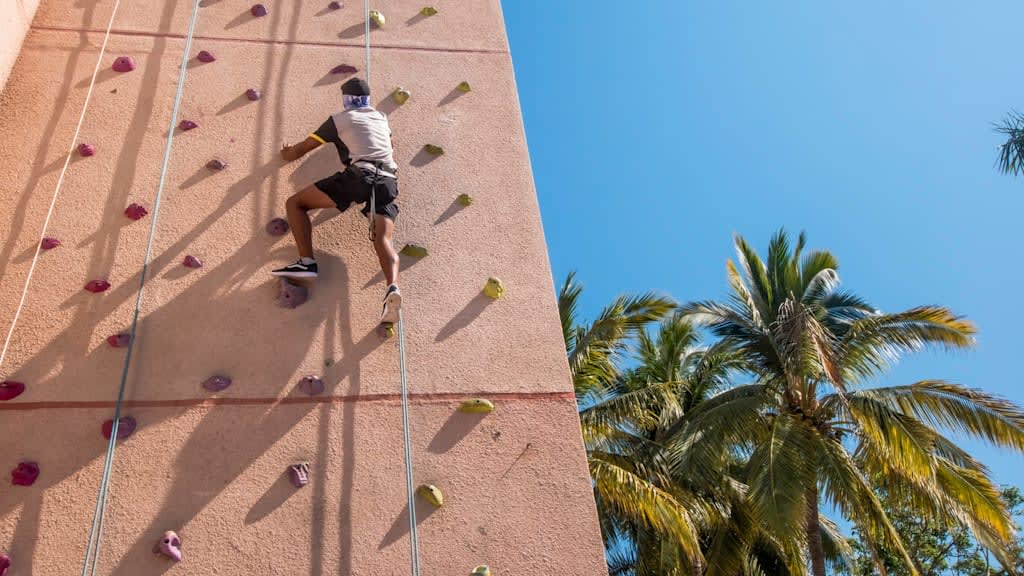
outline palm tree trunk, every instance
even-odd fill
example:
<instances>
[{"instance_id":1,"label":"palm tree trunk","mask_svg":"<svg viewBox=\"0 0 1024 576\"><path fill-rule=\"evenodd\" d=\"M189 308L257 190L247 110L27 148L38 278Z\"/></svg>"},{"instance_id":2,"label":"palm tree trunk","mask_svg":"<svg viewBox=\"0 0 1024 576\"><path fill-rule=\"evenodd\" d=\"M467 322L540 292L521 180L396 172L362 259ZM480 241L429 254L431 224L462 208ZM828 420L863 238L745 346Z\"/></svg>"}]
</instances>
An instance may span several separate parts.
<instances>
[{"instance_id":1,"label":"palm tree trunk","mask_svg":"<svg viewBox=\"0 0 1024 576\"><path fill-rule=\"evenodd\" d=\"M819 516L819 506L817 485L807 491L807 504L806 521L807 541L811 559L812 574L815 576L826 576L824 553Z\"/></svg>"}]
</instances>

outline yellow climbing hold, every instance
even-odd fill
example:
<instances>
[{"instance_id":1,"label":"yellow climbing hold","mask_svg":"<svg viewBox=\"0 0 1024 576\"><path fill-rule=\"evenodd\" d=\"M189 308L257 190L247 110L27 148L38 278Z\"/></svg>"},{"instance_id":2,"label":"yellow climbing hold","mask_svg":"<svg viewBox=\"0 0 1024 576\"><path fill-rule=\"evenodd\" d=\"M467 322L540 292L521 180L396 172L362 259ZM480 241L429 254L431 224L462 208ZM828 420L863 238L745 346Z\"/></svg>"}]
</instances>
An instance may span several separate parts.
<instances>
[{"instance_id":1,"label":"yellow climbing hold","mask_svg":"<svg viewBox=\"0 0 1024 576\"><path fill-rule=\"evenodd\" d=\"M424 499L433 505L437 507L443 506L444 502L443 494L441 492L436 486L430 485L423 485L418 488L417 493Z\"/></svg>"},{"instance_id":2,"label":"yellow climbing hold","mask_svg":"<svg viewBox=\"0 0 1024 576\"><path fill-rule=\"evenodd\" d=\"M424 16L428 17L436 15L438 11L435 7L431 6L426 6L421 9L420 13Z\"/></svg>"},{"instance_id":3,"label":"yellow climbing hold","mask_svg":"<svg viewBox=\"0 0 1024 576\"><path fill-rule=\"evenodd\" d=\"M461 194L457 199L458 203L463 206L470 206L473 202L473 198L468 194Z\"/></svg>"},{"instance_id":4,"label":"yellow climbing hold","mask_svg":"<svg viewBox=\"0 0 1024 576\"><path fill-rule=\"evenodd\" d=\"M474 398L463 402L460 407L460 412L468 413L487 414L493 412L495 406L491 401L481 398Z\"/></svg>"},{"instance_id":5,"label":"yellow climbing hold","mask_svg":"<svg viewBox=\"0 0 1024 576\"><path fill-rule=\"evenodd\" d=\"M467 93L471 91L471 87L469 83L465 81L462 81L457 87L458 90L462 92Z\"/></svg>"},{"instance_id":6,"label":"yellow climbing hold","mask_svg":"<svg viewBox=\"0 0 1024 576\"><path fill-rule=\"evenodd\" d=\"M383 27L386 23L386 18L380 11L374 10L369 11L369 18L375 25L379 27Z\"/></svg>"},{"instance_id":7,"label":"yellow climbing hold","mask_svg":"<svg viewBox=\"0 0 1024 576\"><path fill-rule=\"evenodd\" d=\"M493 299L499 299L505 294L505 288L501 280L495 277L490 277L487 281L483 291L489 297Z\"/></svg>"},{"instance_id":8,"label":"yellow climbing hold","mask_svg":"<svg viewBox=\"0 0 1024 576\"><path fill-rule=\"evenodd\" d=\"M401 250L401 254L412 257L417 258L422 258L428 256L428 251L426 247L425 247L409 243Z\"/></svg>"},{"instance_id":9,"label":"yellow climbing hold","mask_svg":"<svg viewBox=\"0 0 1024 576\"><path fill-rule=\"evenodd\" d=\"M378 335L384 339L388 339L394 337L396 333L395 328L393 323L381 323L378 328Z\"/></svg>"},{"instance_id":10,"label":"yellow climbing hold","mask_svg":"<svg viewBox=\"0 0 1024 576\"><path fill-rule=\"evenodd\" d=\"M407 90L403 88L399 87L391 94L396 103L401 105L407 102L411 96L411 93Z\"/></svg>"},{"instance_id":11,"label":"yellow climbing hold","mask_svg":"<svg viewBox=\"0 0 1024 576\"><path fill-rule=\"evenodd\" d=\"M444 154L444 150L439 146L431 144L427 144L424 148L426 152L434 156L439 156Z\"/></svg>"},{"instance_id":12,"label":"yellow climbing hold","mask_svg":"<svg viewBox=\"0 0 1024 576\"><path fill-rule=\"evenodd\" d=\"M487 565L481 565L476 567L470 576L492 576L492 573Z\"/></svg>"}]
</instances>

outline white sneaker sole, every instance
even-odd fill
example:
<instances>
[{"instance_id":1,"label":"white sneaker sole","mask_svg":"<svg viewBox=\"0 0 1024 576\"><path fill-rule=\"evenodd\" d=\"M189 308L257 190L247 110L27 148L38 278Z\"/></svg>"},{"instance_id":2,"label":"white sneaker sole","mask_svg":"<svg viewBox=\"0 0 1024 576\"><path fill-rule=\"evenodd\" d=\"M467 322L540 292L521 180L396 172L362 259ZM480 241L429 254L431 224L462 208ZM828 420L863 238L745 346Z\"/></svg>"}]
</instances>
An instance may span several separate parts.
<instances>
[{"instance_id":1,"label":"white sneaker sole","mask_svg":"<svg viewBox=\"0 0 1024 576\"><path fill-rule=\"evenodd\" d=\"M395 292L388 295L385 301L385 308L380 319L382 323L397 323L399 319L399 314L402 303L402 297L400 293Z\"/></svg>"},{"instance_id":2,"label":"white sneaker sole","mask_svg":"<svg viewBox=\"0 0 1024 576\"><path fill-rule=\"evenodd\" d=\"M315 278L318 274L314 272L303 272L281 271L272 271L271 274L278 277L301 278Z\"/></svg>"}]
</instances>

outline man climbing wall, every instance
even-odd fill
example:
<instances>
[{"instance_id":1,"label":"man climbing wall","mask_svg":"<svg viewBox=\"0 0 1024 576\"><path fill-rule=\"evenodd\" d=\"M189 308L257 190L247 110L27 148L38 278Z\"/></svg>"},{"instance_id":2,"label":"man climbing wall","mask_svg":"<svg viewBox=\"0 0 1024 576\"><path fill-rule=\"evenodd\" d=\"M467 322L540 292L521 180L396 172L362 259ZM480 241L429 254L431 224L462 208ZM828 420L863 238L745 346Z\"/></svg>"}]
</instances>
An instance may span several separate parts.
<instances>
[{"instance_id":1,"label":"man climbing wall","mask_svg":"<svg viewBox=\"0 0 1024 576\"><path fill-rule=\"evenodd\" d=\"M282 147L281 156L286 161L296 160L323 144L330 143L335 145L345 170L323 179L291 196L286 203L288 220L296 242L300 258L296 262L272 271L275 276L298 278L316 278L318 271L312 248L312 226L308 210L336 207L343 212L353 203L366 204L361 212L370 219L370 238L374 245L387 284L380 322L393 323L398 321L402 295L397 285L399 262L392 240L395 219L400 211L396 203L398 190L391 132L386 116L369 105L370 88L367 82L359 78L353 78L341 85L344 109L328 118L316 131L298 145Z\"/></svg>"}]
</instances>

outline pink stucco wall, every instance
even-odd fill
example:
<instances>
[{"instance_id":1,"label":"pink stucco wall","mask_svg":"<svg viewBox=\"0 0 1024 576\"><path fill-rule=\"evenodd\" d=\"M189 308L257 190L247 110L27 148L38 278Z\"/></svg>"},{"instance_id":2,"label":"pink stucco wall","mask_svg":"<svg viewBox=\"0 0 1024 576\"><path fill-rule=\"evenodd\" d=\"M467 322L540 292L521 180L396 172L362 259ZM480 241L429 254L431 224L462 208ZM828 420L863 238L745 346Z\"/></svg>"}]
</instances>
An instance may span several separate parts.
<instances>
[{"instance_id":1,"label":"pink stucco wall","mask_svg":"<svg viewBox=\"0 0 1024 576\"><path fill-rule=\"evenodd\" d=\"M0 0L0 90L2 90L21 47L25 34L28 30L39 4L39 0Z\"/></svg>"},{"instance_id":2,"label":"pink stucco wall","mask_svg":"<svg viewBox=\"0 0 1024 576\"><path fill-rule=\"evenodd\" d=\"M136 435L118 445L101 558L102 574L408 574L408 547L397 346L375 332L383 283L358 213L327 210L314 217L320 273L307 304L292 311L276 307L269 270L295 257L290 237L272 238L262 230L293 191L339 167L333 149L321 149L303 161L283 166L276 154L282 143L300 140L338 106L339 77L328 73L338 63L362 67L362 2L331 12L325 2L266 1L270 16L254 20L240 0L203 0L192 53L207 49L219 58L212 64L190 61L180 115L201 127L176 134L127 388L126 411L140 422ZM437 0L438 16L419 19L420 0L379 0L389 25L373 32L373 100L392 118L402 175L397 245L414 242L431 250L423 261L402 259L416 482L441 486L448 502L438 511L418 507L423 574L468 574L475 564L489 563L496 575L603 574L604 562L506 39L498 0ZM0 470L5 474L24 458L38 461L43 471L35 487L0 487L0 547L15 560L10 576L79 572L107 446L99 428L111 415L126 352L106 346L105 337L128 328L152 215L134 223L122 214L131 201L153 208L191 1L122 0L80 140L97 146L97 156L72 160L48 230L63 246L42 254L1 376L28 383L26 394L0 405ZM0 104L0 328L7 333L74 128L114 1L43 1ZM169 528L184 538L185 562L172 566L149 552L154 541ZM455 411L462 397L489 396L499 407L493 415L475 418ZM287 464L305 460L313 466L310 486L296 492L283 477ZM294 386L307 373L321 373L328 387L325 395L308 399ZM509 292L494 302L479 293L488 275L501 277ZM216 372L232 376L232 388L210 395L199 383ZM110 63L119 55L131 55L139 67L128 75L111 72ZM81 290L88 279L109 278L111 290L97 296ZM414 94L401 108L386 97L399 84ZM443 146L447 154L432 160L420 151L427 142ZM214 156L229 164L224 172L210 173L203 166ZM198 271L180 266L187 253L205 261ZM241 95L250 87L263 90L264 99L251 103ZM454 201L463 192L477 200L467 209ZM474 89L466 95L454 90L465 79Z\"/></svg>"}]
</instances>

